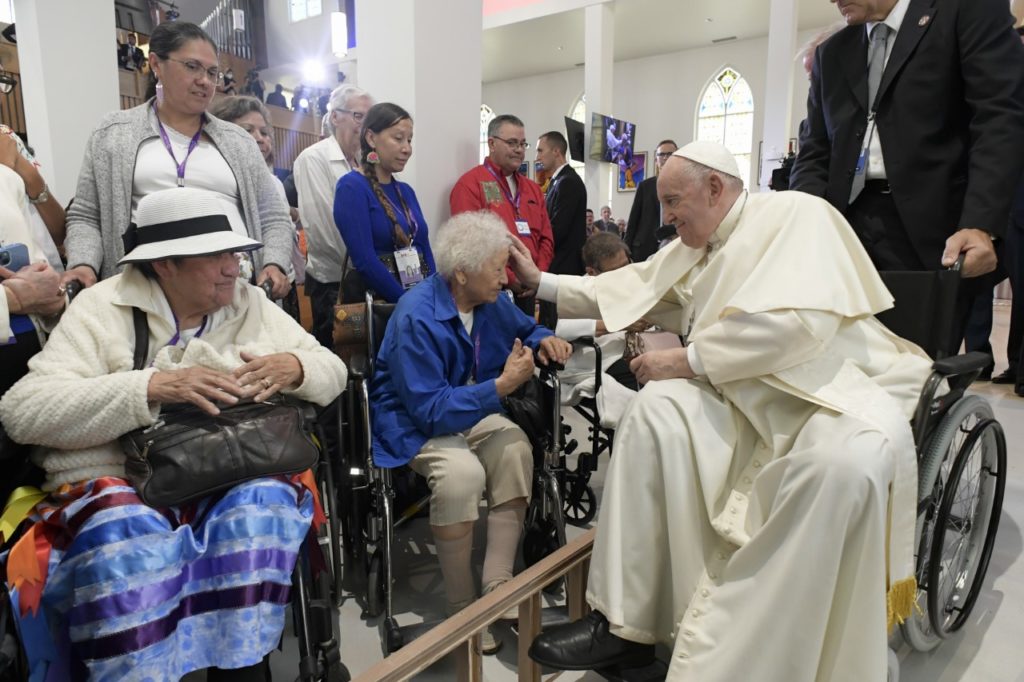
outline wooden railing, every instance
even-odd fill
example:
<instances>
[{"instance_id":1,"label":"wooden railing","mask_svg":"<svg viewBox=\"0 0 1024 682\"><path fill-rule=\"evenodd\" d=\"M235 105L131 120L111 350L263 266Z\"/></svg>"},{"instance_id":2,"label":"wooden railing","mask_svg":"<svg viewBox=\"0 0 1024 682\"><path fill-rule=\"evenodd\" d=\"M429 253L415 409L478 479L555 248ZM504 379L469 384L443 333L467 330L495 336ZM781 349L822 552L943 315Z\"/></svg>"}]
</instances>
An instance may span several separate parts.
<instances>
[{"instance_id":1,"label":"wooden railing","mask_svg":"<svg viewBox=\"0 0 1024 682\"><path fill-rule=\"evenodd\" d=\"M8 92L0 94L0 121L16 132L25 135L27 131L22 94L21 74L6 67L5 72L16 79L17 83Z\"/></svg>"},{"instance_id":2,"label":"wooden railing","mask_svg":"<svg viewBox=\"0 0 1024 682\"><path fill-rule=\"evenodd\" d=\"M569 618L573 620L583 617L587 609L585 600L586 580L595 532L591 529L504 585L438 625L417 639L358 676L355 682L396 682L409 679L450 653L456 655L457 679L461 682L477 682L482 680L482 661L477 642L481 631L500 618L505 611L519 605L518 680L536 682L541 679L540 668L527 654L530 644L541 629L541 592L544 587L562 576L566 578L566 595Z\"/></svg>"}]
</instances>

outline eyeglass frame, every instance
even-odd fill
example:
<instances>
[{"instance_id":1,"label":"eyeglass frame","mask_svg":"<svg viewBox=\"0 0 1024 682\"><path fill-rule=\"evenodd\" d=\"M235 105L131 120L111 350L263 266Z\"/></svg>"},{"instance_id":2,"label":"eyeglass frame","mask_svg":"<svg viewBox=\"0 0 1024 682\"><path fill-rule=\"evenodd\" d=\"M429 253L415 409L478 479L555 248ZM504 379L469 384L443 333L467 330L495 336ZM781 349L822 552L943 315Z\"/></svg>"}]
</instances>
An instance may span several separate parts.
<instances>
[{"instance_id":1,"label":"eyeglass frame","mask_svg":"<svg viewBox=\"0 0 1024 682\"><path fill-rule=\"evenodd\" d=\"M494 135L490 136L490 137L501 141L514 150L521 149L525 151L531 147L530 143L525 140L507 140Z\"/></svg>"},{"instance_id":2,"label":"eyeglass frame","mask_svg":"<svg viewBox=\"0 0 1024 682\"><path fill-rule=\"evenodd\" d=\"M355 122L360 123L363 121L366 115L366 112L362 112L340 108L332 110L332 111L349 114Z\"/></svg>"},{"instance_id":3,"label":"eyeglass frame","mask_svg":"<svg viewBox=\"0 0 1024 682\"><path fill-rule=\"evenodd\" d=\"M194 60L183 60L155 53L160 59L178 63L184 66L190 75L194 78L198 76L196 69L205 72L205 80L217 85L222 82L223 76L219 66L206 68L201 62Z\"/></svg>"},{"instance_id":4,"label":"eyeglass frame","mask_svg":"<svg viewBox=\"0 0 1024 682\"><path fill-rule=\"evenodd\" d=\"M667 158L673 155L676 152L655 152L655 157L658 158Z\"/></svg>"}]
</instances>

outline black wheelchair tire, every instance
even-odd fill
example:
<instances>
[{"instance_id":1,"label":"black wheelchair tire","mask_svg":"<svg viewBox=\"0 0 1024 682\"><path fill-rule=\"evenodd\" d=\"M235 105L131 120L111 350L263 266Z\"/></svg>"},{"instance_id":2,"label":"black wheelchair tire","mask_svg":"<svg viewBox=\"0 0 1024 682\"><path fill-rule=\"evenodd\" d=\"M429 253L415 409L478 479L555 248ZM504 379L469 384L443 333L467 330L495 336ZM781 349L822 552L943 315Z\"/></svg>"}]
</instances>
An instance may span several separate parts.
<instances>
[{"instance_id":1,"label":"black wheelchair tire","mask_svg":"<svg viewBox=\"0 0 1024 682\"><path fill-rule=\"evenodd\" d=\"M377 549L373 553L369 561L367 572L367 615L374 618L380 616L384 609L385 594L383 556L381 550Z\"/></svg>"},{"instance_id":2,"label":"black wheelchair tire","mask_svg":"<svg viewBox=\"0 0 1024 682\"><path fill-rule=\"evenodd\" d=\"M964 596L958 613L951 623L947 624L938 619L942 606L939 602L939 590L929 591L929 613L934 631L946 636L960 629L967 620L981 590L987 570L998 527L1004 489L1006 464L1005 439L1001 426L993 418L978 423L971 431L956 459L945 489L934 531L937 537L944 536L951 522L958 491L972 453L973 446L985 436L986 431L991 431L996 450L995 457L995 472L991 472L991 457L984 457L981 468L988 472L992 497L987 509L979 508L980 512L985 514L981 545L969 571L969 586ZM934 585L938 581L942 555L942 545L933 541L931 559L929 563L929 584ZM976 526L978 519L976 515L971 521L971 527Z\"/></svg>"},{"instance_id":3,"label":"black wheelchair tire","mask_svg":"<svg viewBox=\"0 0 1024 682\"><path fill-rule=\"evenodd\" d=\"M597 511L597 499L593 488L589 485L580 483L571 477L567 477L566 483L564 507L564 514L566 523L579 527L585 526L595 518Z\"/></svg>"},{"instance_id":4,"label":"black wheelchair tire","mask_svg":"<svg viewBox=\"0 0 1024 682\"><path fill-rule=\"evenodd\" d=\"M918 582L918 590L914 612L901 626L902 637L915 651L926 652L933 650L945 636L935 632L928 611L928 566L931 557L935 526L938 517L939 509L959 447L950 452L962 424L973 418L976 423L994 418L991 406L983 399L977 396L966 396L954 404L944 416L931 436L920 450L918 468L918 503L915 542L916 563L915 572Z\"/></svg>"}]
</instances>

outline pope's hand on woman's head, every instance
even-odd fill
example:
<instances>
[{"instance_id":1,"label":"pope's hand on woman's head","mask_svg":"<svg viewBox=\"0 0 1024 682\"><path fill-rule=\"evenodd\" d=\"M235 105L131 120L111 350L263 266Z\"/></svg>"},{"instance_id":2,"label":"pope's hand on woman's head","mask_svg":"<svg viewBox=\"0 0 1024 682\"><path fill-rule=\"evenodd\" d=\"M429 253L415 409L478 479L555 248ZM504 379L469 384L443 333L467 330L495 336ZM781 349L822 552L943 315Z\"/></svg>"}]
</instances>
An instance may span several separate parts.
<instances>
[{"instance_id":1,"label":"pope's hand on woman's head","mask_svg":"<svg viewBox=\"0 0 1024 682\"><path fill-rule=\"evenodd\" d=\"M510 236L509 240L510 246L510 255L508 264L516 276L526 289L536 289L540 282L541 272L534 263L529 251L521 240Z\"/></svg>"},{"instance_id":2,"label":"pope's hand on woman's head","mask_svg":"<svg viewBox=\"0 0 1024 682\"><path fill-rule=\"evenodd\" d=\"M147 389L147 401L158 404L193 403L211 415L220 414L215 402L234 404L245 395L245 390L235 377L224 372L202 367L193 367L183 369L159 371L151 376Z\"/></svg>"},{"instance_id":3,"label":"pope's hand on woman's head","mask_svg":"<svg viewBox=\"0 0 1024 682\"><path fill-rule=\"evenodd\" d=\"M245 363L232 372L244 390L243 397L253 397L256 402L262 402L282 390L296 388L302 384L304 377L303 368L296 356L290 353L279 353L262 356L257 356L243 351L240 355Z\"/></svg>"}]
</instances>

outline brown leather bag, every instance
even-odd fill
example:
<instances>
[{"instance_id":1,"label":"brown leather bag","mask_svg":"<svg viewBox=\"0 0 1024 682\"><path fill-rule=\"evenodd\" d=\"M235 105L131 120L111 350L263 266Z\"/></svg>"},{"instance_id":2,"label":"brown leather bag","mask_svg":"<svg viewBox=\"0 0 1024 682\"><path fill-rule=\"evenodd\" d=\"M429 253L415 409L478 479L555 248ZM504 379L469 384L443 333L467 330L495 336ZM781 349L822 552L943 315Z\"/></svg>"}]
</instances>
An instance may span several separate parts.
<instances>
[{"instance_id":1,"label":"brown leather bag","mask_svg":"<svg viewBox=\"0 0 1024 682\"><path fill-rule=\"evenodd\" d=\"M358 353L364 353L367 346L367 307L365 303L345 303L337 302L334 306L334 319L332 337L335 352L347 365L351 364L352 356Z\"/></svg>"}]
</instances>

